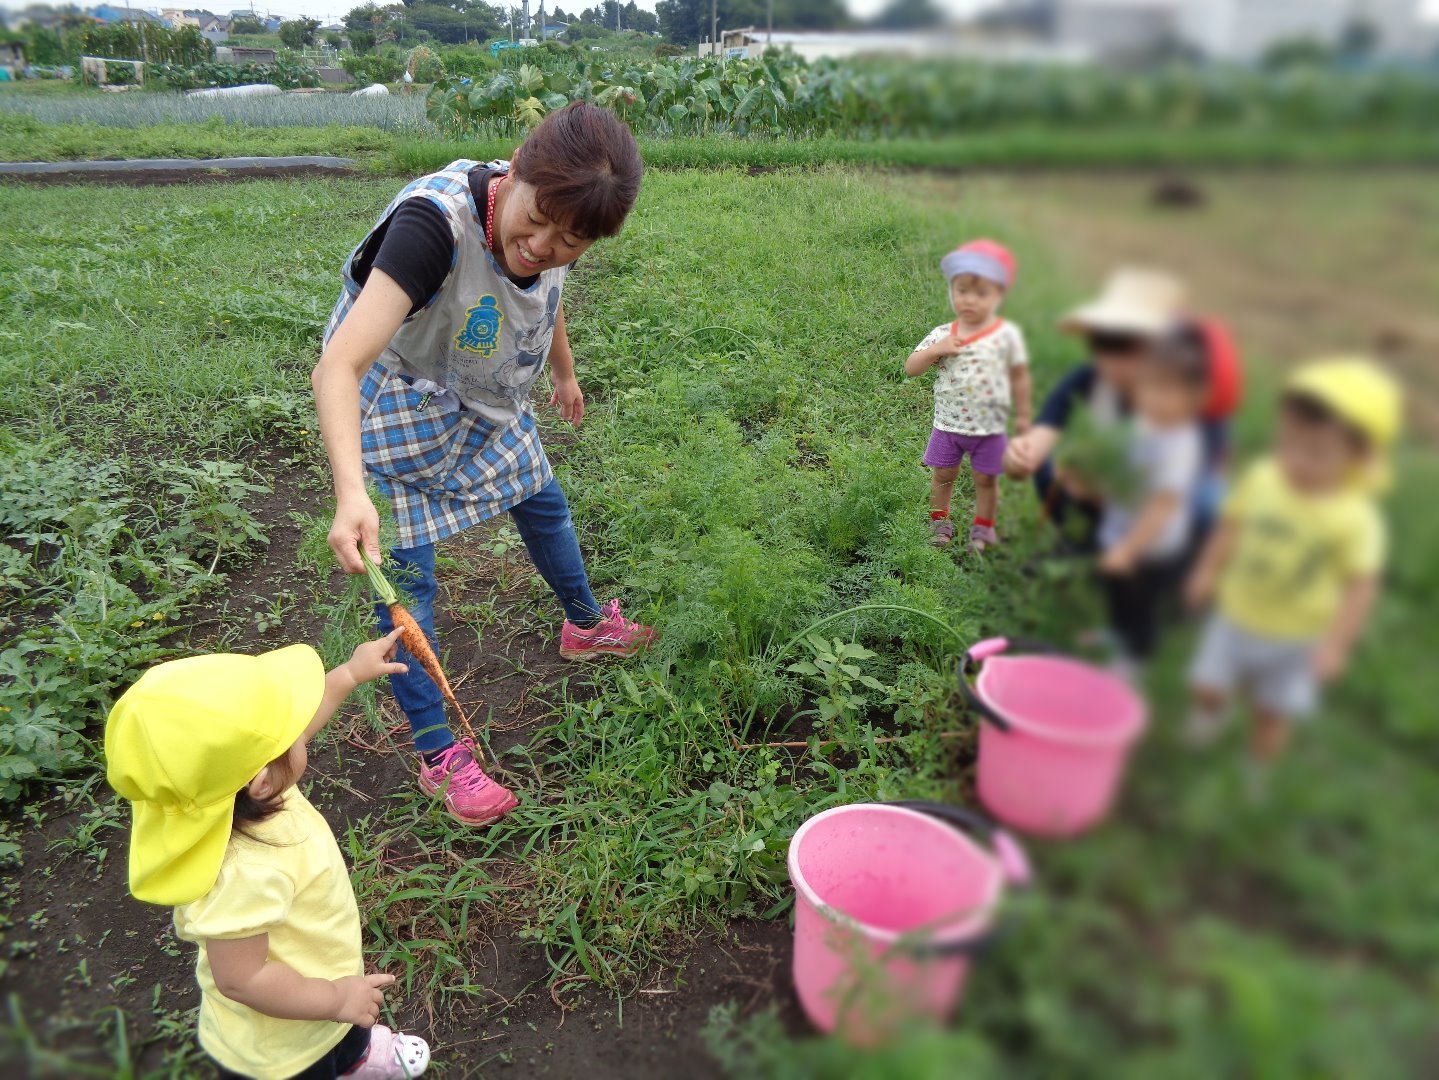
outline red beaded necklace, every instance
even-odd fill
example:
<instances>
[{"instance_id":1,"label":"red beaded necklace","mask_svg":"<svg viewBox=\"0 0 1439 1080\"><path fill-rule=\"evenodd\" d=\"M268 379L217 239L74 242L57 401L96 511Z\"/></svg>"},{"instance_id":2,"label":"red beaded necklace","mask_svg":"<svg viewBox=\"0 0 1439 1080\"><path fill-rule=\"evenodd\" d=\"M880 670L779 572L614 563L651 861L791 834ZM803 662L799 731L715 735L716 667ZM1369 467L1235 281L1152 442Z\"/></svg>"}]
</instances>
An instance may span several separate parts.
<instances>
[{"instance_id":1,"label":"red beaded necklace","mask_svg":"<svg viewBox=\"0 0 1439 1080\"><path fill-rule=\"evenodd\" d=\"M508 174L506 173L499 177L490 184L487 197L487 208L485 222L485 240L492 253L494 252L494 220L497 194Z\"/></svg>"}]
</instances>

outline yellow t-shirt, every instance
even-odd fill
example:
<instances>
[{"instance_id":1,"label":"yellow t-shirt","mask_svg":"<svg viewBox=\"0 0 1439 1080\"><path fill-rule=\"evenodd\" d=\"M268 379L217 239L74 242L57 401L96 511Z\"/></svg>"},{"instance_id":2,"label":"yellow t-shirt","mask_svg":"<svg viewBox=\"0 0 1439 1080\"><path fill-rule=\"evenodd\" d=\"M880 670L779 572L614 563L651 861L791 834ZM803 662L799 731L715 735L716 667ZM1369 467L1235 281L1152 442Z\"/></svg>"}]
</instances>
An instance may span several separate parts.
<instances>
[{"instance_id":1,"label":"yellow t-shirt","mask_svg":"<svg viewBox=\"0 0 1439 1080\"><path fill-rule=\"evenodd\" d=\"M344 1037L348 1025L329 1021L299 1021L269 1017L222 995L216 988L204 946L205 939L240 939L268 933L269 956L307 977L332 979L363 974L360 917L346 866L329 824L295 787L285 794L283 811L249 829L256 839L233 833L216 885L203 898L174 909L177 936L200 944L196 973L202 993L199 1021L199 1042L223 1068L260 1080L286 1080L320 1059Z\"/></svg>"},{"instance_id":2,"label":"yellow t-shirt","mask_svg":"<svg viewBox=\"0 0 1439 1080\"><path fill-rule=\"evenodd\" d=\"M1387 541L1385 526L1377 505L1360 490L1350 489L1314 497L1291 489L1273 459L1264 459L1249 468L1226 503L1222 516L1238 530L1235 545L1219 583L1219 609L1226 617L1250 633L1282 639L1308 640L1321 637L1337 617L1345 585L1353 579L1375 575L1382 569Z\"/></svg>"}]
</instances>

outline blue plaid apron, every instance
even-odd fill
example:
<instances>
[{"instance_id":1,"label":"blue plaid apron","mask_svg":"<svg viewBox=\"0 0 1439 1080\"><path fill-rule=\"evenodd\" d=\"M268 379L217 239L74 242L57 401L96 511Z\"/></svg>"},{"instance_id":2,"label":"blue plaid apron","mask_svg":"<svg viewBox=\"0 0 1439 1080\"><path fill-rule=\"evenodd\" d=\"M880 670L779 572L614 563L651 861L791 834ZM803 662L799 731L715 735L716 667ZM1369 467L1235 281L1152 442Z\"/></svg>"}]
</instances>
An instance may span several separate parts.
<instances>
[{"instance_id":1,"label":"blue plaid apron","mask_svg":"<svg viewBox=\"0 0 1439 1080\"><path fill-rule=\"evenodd\" d=\"M457 262L468 267L463 293L449 279L436 296L410 319L364 377L360 386L361 450L366 475L392 502L400 547L410 548L439 541L503 512L540 491L553 479L530 406L529 393L547 355L564 271L547 271L531 290L521 290L506 279L489 280L501 273L483 245L483 234L469 190L468 171L475 163L462 161L407 186L383 214L383 223L405 197L432 198L449 215L455 236ZM480 303L499 306L523 337L491 335L483 363L472 367L476 397L463 397L441 382L451 370L439 348L424 348L431 340L443 346L455 339L454 325L462 326L460 338L471 331L463 318L477 288L491 290ZM324 336L327 342L360 294L347 262L342 291ZM422 345L407 357L396 350L406 336ZM433 334L415 323L419 319L434 320Z\"/></svg>"},{"instance_id":2,"label":"blue plaid apron","mask_svg":"<svg viewBox=\"0 0 1439 1080\"><path fill-rule=\"evenodd\" d=\"M426 396L377 361L363 379L360 392L362 457L367 475L391 501L401 547L408 548L439 541L505 511L540 491L553 476L539 439L533 415L527 412L509 425L499 426L466 409L420 408Z\"/></svg>"}]
</instances>

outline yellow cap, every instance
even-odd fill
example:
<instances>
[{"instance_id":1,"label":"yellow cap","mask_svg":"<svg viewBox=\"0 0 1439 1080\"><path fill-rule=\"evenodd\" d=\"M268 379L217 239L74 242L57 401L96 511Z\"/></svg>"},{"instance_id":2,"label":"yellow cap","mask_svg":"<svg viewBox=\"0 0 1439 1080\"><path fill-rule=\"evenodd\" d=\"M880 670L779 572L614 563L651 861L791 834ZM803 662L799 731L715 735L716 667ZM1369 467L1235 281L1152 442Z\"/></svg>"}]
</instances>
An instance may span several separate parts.
<instances>
[{"instance_id":1,"label":"yellow cap","mask_svg":"<svg viewBox=\"0 0 1439 1080\"><path fill-rule=\"evenodd\" d=\"M1316 399L1347 424L1364 434L1378 451L1387 448L1397 437L1401 428L1402 404L1400 389L1392 376L1372 360L1361 357L1332 357L1307 363L1295 370L1286 382L1286 389Z\"/></svg>"},{"instance_id":2,"label":"yellow cap","mask_svg":"<svg viewBox=\"0 0 1439 1080\"><path fill-rule=\"evenodd\" d=\"M171 661L149 669L117 702L108 717L105 734L107 779L116 792L134 804L128 874L132 893L139 900L170 906L188 903L208 893L217 879L231 832L234 797L270 762L285 753L303 734L323 698L325 673L319 655L307 645L294 645L257 656L218 654Z\"/></svg>"}]
</instances>

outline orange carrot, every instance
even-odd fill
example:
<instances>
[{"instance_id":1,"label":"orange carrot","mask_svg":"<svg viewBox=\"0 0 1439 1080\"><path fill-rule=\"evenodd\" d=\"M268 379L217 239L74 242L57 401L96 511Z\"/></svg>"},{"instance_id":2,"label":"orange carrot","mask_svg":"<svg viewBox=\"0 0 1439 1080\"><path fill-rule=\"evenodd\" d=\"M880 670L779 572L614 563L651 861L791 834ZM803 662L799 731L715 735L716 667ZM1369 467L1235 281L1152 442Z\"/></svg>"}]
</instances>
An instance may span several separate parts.
<instances>
[{"instance_id":1,"label":"orange carrot","mask_svg":"<svg viewBox=\"0 0 1439 1080\"><path fill-rule=\"evenodd\" d=\"M464 732L479 753L479 743L463 710L459 704L424 631L412 615L400 602L396 590L362 548L360 553L373 587L381 602L387 606L395 626L401 630L400 641L437 685L445 699L455 711Z\"/></svg>"}]
</instances>

